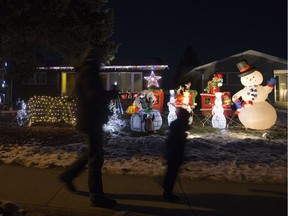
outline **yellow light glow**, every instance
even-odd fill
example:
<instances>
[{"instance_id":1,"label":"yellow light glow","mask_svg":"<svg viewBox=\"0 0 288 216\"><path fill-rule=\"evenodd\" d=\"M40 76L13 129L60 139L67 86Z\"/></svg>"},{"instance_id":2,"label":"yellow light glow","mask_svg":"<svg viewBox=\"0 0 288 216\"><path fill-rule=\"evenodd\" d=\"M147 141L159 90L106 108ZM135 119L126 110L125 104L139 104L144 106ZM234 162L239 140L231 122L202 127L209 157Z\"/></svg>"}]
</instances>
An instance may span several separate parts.
<instances>
[{"instance_id":1,"label":"yellow light glow","mask_svg":"<svg viewBox=\"0 0 288 216\"><path fill-rule=\"evenodd\" d=\"M62 96L66 96L67 94L67 73L66 72L62 72L62 80L61 84L62 82L61 88Z\"/></svg>"}]
</instances>

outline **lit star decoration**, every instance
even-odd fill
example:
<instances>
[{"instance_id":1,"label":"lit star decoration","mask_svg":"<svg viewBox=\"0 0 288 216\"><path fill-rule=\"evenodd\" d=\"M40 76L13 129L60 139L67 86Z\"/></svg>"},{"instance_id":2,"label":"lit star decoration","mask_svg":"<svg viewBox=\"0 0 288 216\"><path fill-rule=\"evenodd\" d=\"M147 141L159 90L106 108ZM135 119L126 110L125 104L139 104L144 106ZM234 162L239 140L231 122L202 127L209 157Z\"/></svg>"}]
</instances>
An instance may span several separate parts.
<instances>
[{"instance_id":1,"label":"lit star decoration","mask_svg":"<svg viewBox=\"0 0 288 216\"><path fill-rule=\"evenodd\" d=\"M152 71L150 75L151 76L144 76L144 79L148 81L147 87L150 88L148 87L154 86L159 87L158 80L161 79L161 76L155 76L154 72Z\"/></svg>"}]
</instances>

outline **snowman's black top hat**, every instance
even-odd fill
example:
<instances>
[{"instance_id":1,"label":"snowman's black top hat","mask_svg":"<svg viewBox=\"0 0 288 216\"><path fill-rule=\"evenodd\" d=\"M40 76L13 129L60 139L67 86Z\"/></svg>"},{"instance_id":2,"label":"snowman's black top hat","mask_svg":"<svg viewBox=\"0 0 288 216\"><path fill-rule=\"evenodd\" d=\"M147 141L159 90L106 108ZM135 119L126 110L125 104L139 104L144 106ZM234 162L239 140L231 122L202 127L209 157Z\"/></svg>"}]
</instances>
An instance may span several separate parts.
<instances>
[{"instance_id":1,"label":"snowman's black top hat","mask_svg":"<svg viewBox=\"0 0 288 216\"><path fill-rule=\"evenodd\" d=\"M237 63L237 66L240 72L240 74L238 74L238 77L242 77L250 74L254 72L255 70L256 72L256 68L249 65L247 61L247 60L244 59L242 60L241 61Z\"/></svg>"}]
</instances>

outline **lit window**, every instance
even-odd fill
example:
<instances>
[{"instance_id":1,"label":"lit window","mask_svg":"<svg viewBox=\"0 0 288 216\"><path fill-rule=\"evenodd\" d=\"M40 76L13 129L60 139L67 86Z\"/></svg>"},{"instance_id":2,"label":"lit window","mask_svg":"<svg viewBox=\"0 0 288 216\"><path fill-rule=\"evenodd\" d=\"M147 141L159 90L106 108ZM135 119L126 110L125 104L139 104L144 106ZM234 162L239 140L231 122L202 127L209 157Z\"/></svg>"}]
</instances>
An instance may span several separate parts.
<instances>
[{"instance_id":1,"label":"lit window","mask_svg":"<svg viewBox=\"0 0 288 216\"><path fill-rule=\"evenodd\" d=\"M106 90L111 90L115 87L115 83L117 83L117 90L124 92L130 91L131 92L138 92L142 90L142 73L138 72L109 72L107 73L100 73L100 77L102 81L103 85Z\"/></svg>"}]
</instances>

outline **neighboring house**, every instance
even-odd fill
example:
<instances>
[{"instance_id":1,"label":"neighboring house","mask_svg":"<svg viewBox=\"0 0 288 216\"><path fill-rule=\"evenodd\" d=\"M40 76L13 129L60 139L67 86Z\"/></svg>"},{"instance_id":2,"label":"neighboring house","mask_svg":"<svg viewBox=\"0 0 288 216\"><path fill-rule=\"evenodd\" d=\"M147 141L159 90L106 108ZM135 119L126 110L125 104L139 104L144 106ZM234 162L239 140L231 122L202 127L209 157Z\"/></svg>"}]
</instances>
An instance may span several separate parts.
<instances>
[{"instance_id":1,"label":"neighboring house","mask_svg":"<svg viewBox=\"0 0 288 216\"><path fill-rule=\"evenodd\" d=\"M214 73L219 73L223 75L224 82L221 88L222 93L223 92L227 91L231 92L231 96L235 93L243 88L243 86L240 81L240 78L238 77L239 71L236 64L242 59L246 59L251 66L256 67L257 70L261 72L264 78L262 85L266 85L268 80L273 77L274 77L279 81L275 87L273 92L269 94L269 99L271 103L275 106L280 107L287 107L288 102L287 87L287 60L252 50L249 50L244 52L216 61L197 67L189 71L181 78L181 82L184 83L191 82L191 89L194 89L198 91L198 93L204 92L204 88L207 86L207 82L212 78ZM197 99L198 104L200 104L200 96Z\"/></svg>"},{"instance_id":2,"label":"neighboring house","mask_svg":"<svg viewBox=\"0 0 288 216\"><path fill-rule=\"evenodd\" d=\"M38 67L35 71L33 76L31 79L18 81L13 83L13 90L12 101L16 102L19 98L26 101L33 96L73 96L73 93L77 77L77 73L74 71L74 67ZM137 93L142 90L147 88L146 86L144 76L149 76L153 70L156 76L161 76L163 71L168 69L168 65L164 65L160 59L153 59L127 60L117 59L109 65L102 65L101 68L100 76L103 81L104 89L111 90L116 87L114 85L117 81L117 90L125 92L130 91L133 93ZM160 79L158 83L162 83Z\"/></svg>"}]
</instances>

